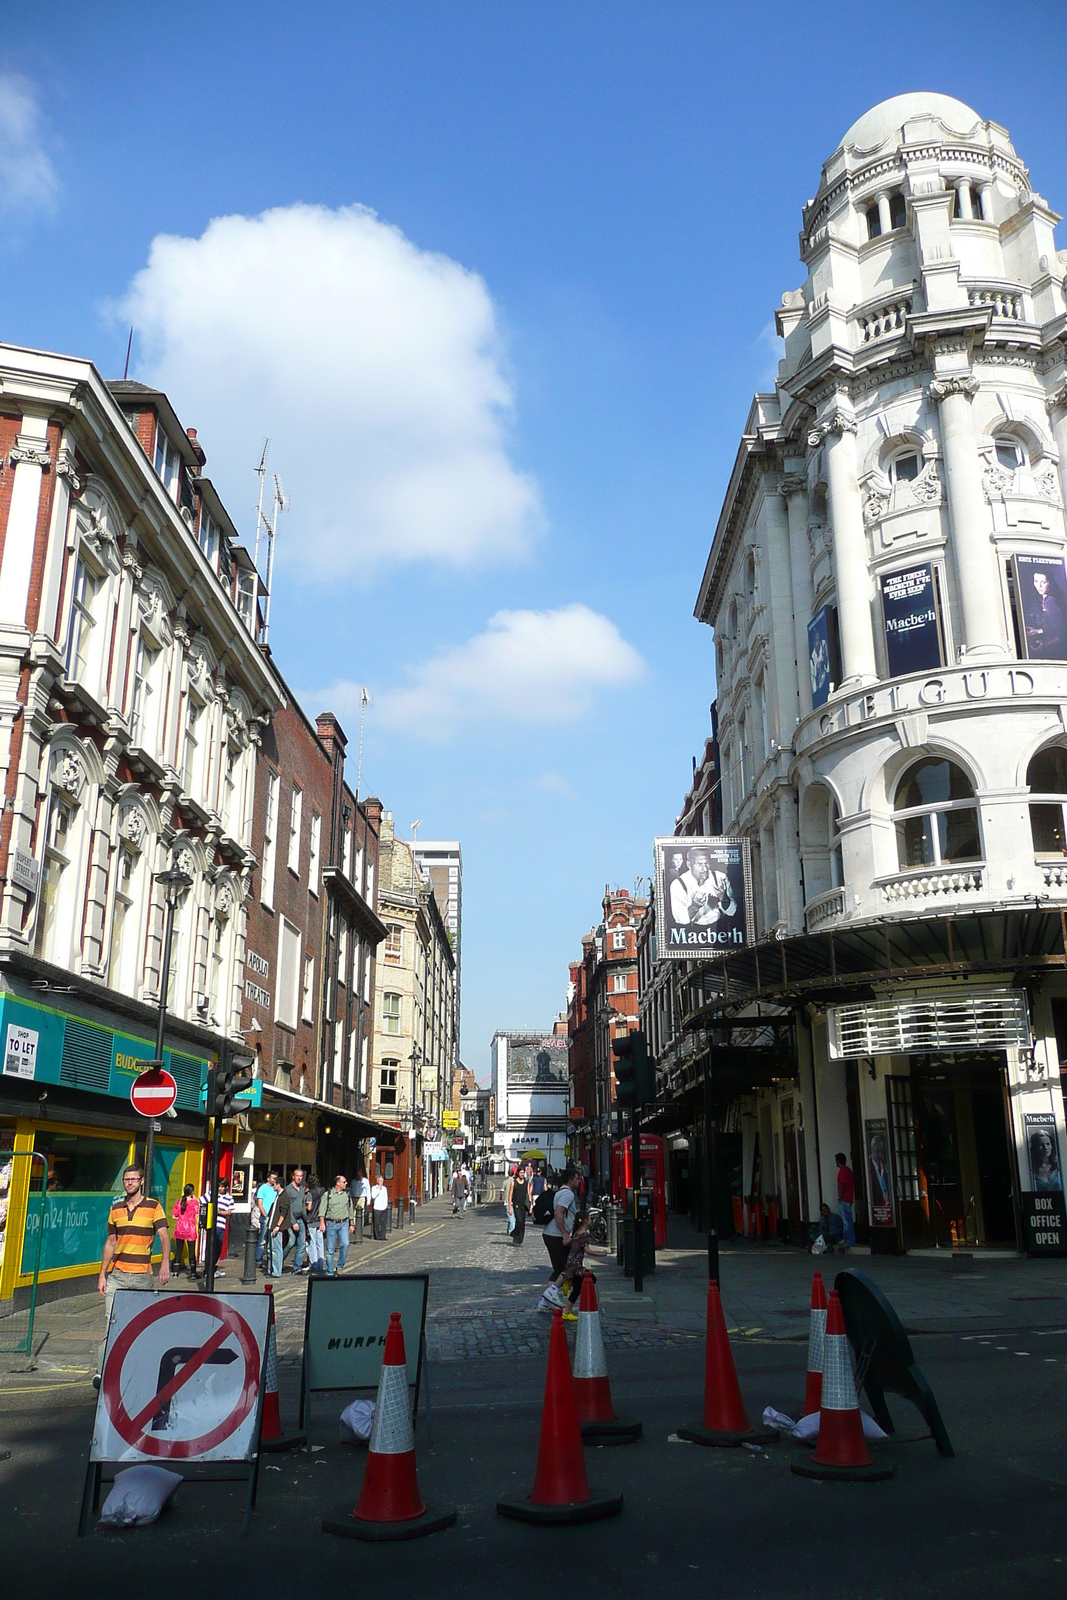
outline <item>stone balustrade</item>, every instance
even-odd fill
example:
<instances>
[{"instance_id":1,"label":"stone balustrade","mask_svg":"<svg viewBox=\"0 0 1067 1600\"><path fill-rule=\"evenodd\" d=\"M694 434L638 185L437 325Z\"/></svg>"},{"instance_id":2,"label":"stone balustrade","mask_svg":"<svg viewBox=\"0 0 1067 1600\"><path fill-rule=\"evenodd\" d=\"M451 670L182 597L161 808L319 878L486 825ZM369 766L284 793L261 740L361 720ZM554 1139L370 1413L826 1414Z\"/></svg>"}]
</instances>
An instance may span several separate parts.
<instances>
[{"instance_id":1,"label":"stone balustrade","mask_svg":"<svg viewBox=\"0 0 1067 1600\"><path fill-rule=\"evenodd\" d=\"M895 297L878 306L858 312L857 318L861 344L867 344L905 331L907 317L912 312L913 296L909 293Z\"/></svg>"},{"instance_id":2,"label":"stone balustrade","mask_svg":"<svg viewBox=\"0 0 1067 1600\"><path fill-rule=\"evenodd\" d=\"M1021 322L1025 320L1025 309L1023 296L1021 292L1001 286L976 286L970 288L968 292L969 304L974 307L991 306L993 318Z\"/></svg>"},{"instance_id":3,"label":"stone balustrade","mask_svg":"<svg viewBox=\"0 0 1067 1600\"><path fill-rule=\"evenodd\" d=\"M811 933L821 926L843 915L845 910L845 892L843 888L836 888L809 901L805 907L805 920L806 930Z\"/></svg>"},{"instance_id":4,"label":"stone balustrade","mask_svg":"<svg viewBox=\"0 0 1067 1600\"><path fill-rule=\"evenodd\" d=\"M1048 888L1067 891L1067 861L1060 863L1039 863L1044 884Z\"/></svg>"},{"instance_id":5,"label":"stone balustrade","mask_svg":"<svg viewBox=\"0 0 1067 1600\"><path fill-rule=\"evenodd\" d=\"M973 868L935 870L927 872L906 872L881 880L880 886L884 899L892 905L940 897L950 899L982 892L985 870L978 866Z\"/></svg>"}]
</instances>

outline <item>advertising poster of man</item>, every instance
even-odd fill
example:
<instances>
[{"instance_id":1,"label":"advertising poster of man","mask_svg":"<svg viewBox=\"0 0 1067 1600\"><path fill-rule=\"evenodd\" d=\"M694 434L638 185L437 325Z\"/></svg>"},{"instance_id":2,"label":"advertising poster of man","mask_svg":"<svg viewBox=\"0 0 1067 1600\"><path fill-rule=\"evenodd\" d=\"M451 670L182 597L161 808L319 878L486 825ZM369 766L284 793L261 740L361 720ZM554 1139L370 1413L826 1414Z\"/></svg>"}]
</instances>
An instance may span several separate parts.
<instances>
[{"instance_id":1,"label":"advertising poster of man","mask_svg":"<svg viewBox=\"0 0 1067 1600\"><path fill-rule=\"evenodd\" d=\"M893 1190L889 1156L888 1126L885 1118L865 1120L867 1154L868 1184L872 1226L891 1227L895 1225Z\"/></svg>"},{"instance_id":2,"label":"advertising poster of man","mask_svg":"<svg viewBox=\"0 0 1067 1600\"><path fill-rule=\"evenodd\" d=\"M943 665L936 587L932 567L928 563L904 571L883 576L881 582L888 666L892 677L938 668Z\"/></svg>"},{"instance_id":3,"label":"advertising poster of man","mask_svg":"<svg viewBox=\"0 0 1067 1600\"><path fill-rule=\"evenodd\" d=\"M1018 554L1014 558L1016 581L1016 592L1021 618L1022 641L1027 659L1067 660L1067 570L1062 559Z\"/></svg>"},{"instance_id":4,"label":"advertising poster of man","mask_svg":"<svg viewBox=\"0 0 1067 1600\"><path fill-rule=\"evenodd\" d=\"M1023 1117L1031 1178L1030 1190L1037 1194L1063 1191L1063 1181L1055 1119L1053 1113L1030 1113Z\"/></svg>"},{"instance_id":5,"label":"advertising poster of man","mask_svg":"<svg viewBox=\"0 0 1067 1600\"><path fill-rule=\"evenodd\" d=\"M841 680L841 669L836 607L831 605L821 608L808 625L809 670L813 705L816 709L825 703L833 689Z\"/></svg>"},{"instance_id":6,"label":"advertising poster of man","mask_svg":"<svg viewBox=\"0 0 1067 1600\"><path fill-rule=\"evenodd\" d=\"M750 849L748 839L713 837L669 837L654 840L657 899L658 955L662 959L696 959L720 957L746 945L754 935L751 889Z\"/></svg>"}]
</instances>

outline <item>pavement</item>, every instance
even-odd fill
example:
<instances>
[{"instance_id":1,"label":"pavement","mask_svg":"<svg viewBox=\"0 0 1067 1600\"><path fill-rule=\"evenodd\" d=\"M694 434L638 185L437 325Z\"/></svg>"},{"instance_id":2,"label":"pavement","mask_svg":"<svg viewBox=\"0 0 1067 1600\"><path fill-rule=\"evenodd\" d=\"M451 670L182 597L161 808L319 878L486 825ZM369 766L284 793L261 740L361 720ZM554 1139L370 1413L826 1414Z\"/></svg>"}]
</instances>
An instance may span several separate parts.
<instances>
[{"instance_id":1,"label":"pavement","mask_svg":"<svg viewBox=\"0 0 1067 1600\"><path fill-rule=\"evenodd\" d=\"M818 1600L961 1600L1067 1590L1067 1466L1062 1437L1067 1381L1067 1263L977 1257L969 1264L914 1257L821 1259L824 1276L853 1265L875 1278L912 1330L916 1358L936 1394L957 1454L951 1461L937 1456L916 1411L892 1401L899 1433L876 1450L898 1468L893 1481L878 1485L818 1484L792 1476L784 1444L764 1453L709 1451L675 1442L677 1426L700 1419L706 1260L703 1240L675 1227L642 1297L611 1260L596 1261L615 1406L645 1421L645 1438L636 1448L586 1451L593 1488L624 1492L626 1509L612 1523L548 1530L505 1522L494 1514L497 1498L530 1492L536 1459L549 1320L535 1308L549 1263L536 1228L520 1251L508 1242L499 1205L454 1218L445 1202L427 1205L415 1227L350 1251L350 1271L430 1273L427 1335L433 1419L420 1415L417 1434L423 1496L457 1504L458 1526L433 1538L384 1550L322 1535L321 1516L358 1496L365 1452L341 1445L328 1403L317 1403L315 1431L306 1450L264 1460L252 1532L240 1535L243 1489L235 1483L184 1483L159 1524L136 1532L73 1537L95 1402L88 1380L101 1315L99 1297L89 1294L41 1308L32 1372L0 1357L0 1439L13 1453L0 1467L0 1569L8 1580L68 1584L79 1594L147 1582L156 1600L197 1584L240 1584L243 1590L367 1586L469 1599L472 1587L574 1581L591 1597L674 1595ZM754 1420L766 1404L795 1414L803 1386L812 1260L787 1246L738 1244L721 1251L723 1293L741 1385ZM277 1290L283 1422L295 1422L306 1280L285 1276Z\"/></svg>"}]
</instances>

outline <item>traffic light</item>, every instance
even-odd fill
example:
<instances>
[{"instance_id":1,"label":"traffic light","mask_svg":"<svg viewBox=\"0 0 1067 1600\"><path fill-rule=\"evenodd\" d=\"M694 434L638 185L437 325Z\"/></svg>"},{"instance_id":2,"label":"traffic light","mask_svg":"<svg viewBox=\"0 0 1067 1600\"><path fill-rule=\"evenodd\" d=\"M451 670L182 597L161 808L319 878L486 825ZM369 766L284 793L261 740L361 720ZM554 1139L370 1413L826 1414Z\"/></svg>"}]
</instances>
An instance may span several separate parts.
<instances>
[{"instance_id":1,"label":"traffic light","mask_svg":"<svg viewBox=\"0 0 1067 1600\"><path fill-rule=\"evenodd\" d=\"M251 1087L253 1080L251 1069L255 1058L249 1053L228 1053L217 1068L214 1075L214 1094L213 1107L214 1115L221 1118L233 1116L236 1097Z\"/></svg>"},{"instance_id":2,"label":"traffic light","mask_svg":"<svg viewBox=\"0 0 1067 1600\"><path fill-rule=\"evenodd\" d=\"M612 1042L612 1050L615 1060L616 1102L620 1108L639 1107L655 1101L656 1096L654 1067L648 1056L645 1036L638 1030Z\"/></svg>"}]
</instances>

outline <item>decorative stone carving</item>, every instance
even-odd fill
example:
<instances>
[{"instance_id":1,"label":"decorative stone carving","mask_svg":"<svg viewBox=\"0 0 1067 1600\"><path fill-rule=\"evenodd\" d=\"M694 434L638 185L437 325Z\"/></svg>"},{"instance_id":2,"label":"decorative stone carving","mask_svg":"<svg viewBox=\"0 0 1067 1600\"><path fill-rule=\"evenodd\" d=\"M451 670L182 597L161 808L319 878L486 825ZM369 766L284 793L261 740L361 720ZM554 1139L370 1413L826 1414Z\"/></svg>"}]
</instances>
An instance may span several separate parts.
<instances>
[{"instance_id":1,"label":"decorative stone carving","mask_svg":"<svg viewBox=\"0 0 1067 1600\"><path fill-rule=\"evenodd\" d=\"M865 525L870 526L881 521L889 507L890 499L889 493L880 488L871 488L865 495L863 505L863 517Z\"/></svg>"},{"instance_id":2,"label":"decorative stone carving","mask_svg":"<svg viewBox=\"0 0 1067 1600\"><path fill-rule=\"evenodd\" d=\"M854 416L839 407L835 407L808 435L809 448L815 448L828 437L835 435L856 434L858 430L858 425Z\"/></svg>"},{"instance_id":3,"label":"decorative stone carving","mask_svg":"<svg viewBox=\"0 0 1067 1600\"><path fill-rule=\"evenodd\" d=\"M80 756L74 750L66 749L55 753L52 765L52 782L74 800L79 799L86 780L84 764Z\"/></svg>"},{"instance_id":4,"label":"decorative stone carving","mask_svg":"<svg viewBox=\"0 0 1067 1600\"><path fill-rule=\"evenodd\" d=\"M189 877L194 879L196 872L196 863L194 854L188 846L184 846L176 854L175 861L178 869Z\"/></svg>"},{"instance_id":5,"label":"decorative stone carving","mask_svg":"<svg viewBox=\"0 0 1067 1600\"><path fill-rule=\"evenodd\" d=\"M940 503L942 496L942 484L935 464L931 460L923 468L919 475L907 485L914 500L922 504L931 505Z\"/></svg>"},{"instance_id":6,"label":"decorative stone carving","mask_svg":"<svg viewBox=\"0 0 1067 1600\"><path fill-rule=\"evenodd\" d=\"M188 652L191 644L191 634L187 624L184 620L179 620L174 625L173 631L174 637L184 652Z\"/></svg>"},{"instance_id":7,"label":"decorative stone carving","mask_svg":"<svg viewBox=\"0 0 1067 1600\"><path fill-rule=\"evenodd\" d=\"M147 829L144 813L137 807L127 807L120 816L119 829L122 838L134 848L139 850L143 843Z\"/></svg>"},{"instance_id":8,"label":"decorative stone carving","mask_svg":"<svg viewBox=\"0 0 1067 1600\"><path fill-rule=\"evenodd\" d=\"M983 471L982 483L987 500L1002 499L1013 487L1015 476L1014 472L1003 468L994 461L990 460Z\"/></svg>"},{"instance_id":9,"label":"decorative stone carving","mask_svg":"<svg viewBox=\"0 0 1067 1600\"><path fill-rule=\"evenodd\" d=\"M1055 470L1051 463L1045 462L1034 468L1033 473L1033 480L1035 488L1040 496L1054 503L1059 503L1059 489L1057 475Z\"/></svg>"},{"instance_id":10,"label":"decorative stone carving","mask_svg":"<svg viewBox=\"0 0 1067 1600\"><path fill-rule=\"evenodd\" d=\"M136 561L136 552L128 545L122 554L122 565L127 572L135 589L139 589L144 580L144 568Z\"/></svg>"},{"instance_id":11,"label":"decorative stone carving","mask_svg":"<svg viewBox=\"0 0 1067 1600\"><path fill-rule=\"evenodd\" d=\"M927 391L931 399L939 404L945 399L954 395L963 395L969 398L974 396L979 391L980 385L979 380L971 375L961 375L932 380Z\"/></svg>"},{"instance_id":12,"label":"decorative stone carving","mask_svg":"<svg viewBox=\"0 0 1067 1600\"><path fill-rule=\"evenodd\" d=\"M1047 397L1046 404L1050 412L1056 409L1061 408L1067 409L1067 383L1063 383Z\"/></svg>"},{"instance_id":13,"label":"decorative stone carving","mask_svg":"<svg viewBox=\"0 0 1067 1600\"><path fill-rule=\"evenodd\" d=\"M230 916L233 909L234 901L232 889L228 883L224 883L218 887L215 899L215 913L218 918L226 919Z\"/></svg>"},{"instance_id":14,"label":"decorative stone carving","mask_svg":"<svg viewBox=\"0 0 1067 1600\"><path fill-rule=\"evenodd\" d=\"M790 473L781 475L779 480L778 491L781 496L787 500L793 495L801 493L807 494L808 482L806 475L798 473Z\"/></svg>"},{"instance_id":15,"label":"decorative stone carving","mask_svg":"<svg viewBox=\"0 0 1067 1600\"><path fill-rule=\"evenodd\" d=\"M51 466L51 456L47 445L34 436L19 434L16 439L16 443L9 453L10 464L26 463L36 465L47 471Z\"/></svg>"},{"instance_id":16,"label":"decorative stone carving","mask_svg":"<svg viewBox=\"0 0 1067 1600\"><path fill-rule=\"evenodd\" d=\"M67 481L70 492L73 496L79 496L82 492L84 485L84 480L78 473L74 454L68 447L64 446L60 450L57 461L56 468L57 476Z\"/></svg>"}]
</instances>

